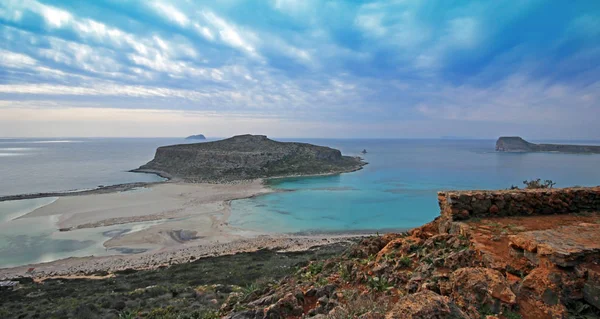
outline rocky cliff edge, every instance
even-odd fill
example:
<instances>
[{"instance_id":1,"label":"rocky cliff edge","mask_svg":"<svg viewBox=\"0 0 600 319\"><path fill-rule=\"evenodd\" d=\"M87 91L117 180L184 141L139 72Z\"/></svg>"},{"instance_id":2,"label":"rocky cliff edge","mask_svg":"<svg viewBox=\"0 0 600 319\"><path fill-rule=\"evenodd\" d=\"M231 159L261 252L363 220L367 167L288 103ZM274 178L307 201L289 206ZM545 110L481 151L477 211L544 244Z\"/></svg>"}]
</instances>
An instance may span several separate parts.
<instances>
[{"instance_id":1,"label":"rocky cliff edge","mask_svg":"<svg viewBox=\"0 0 600 319\"><path fill-rule=\"evenodd\" d=\"M517 319L600 318L600 214L594 211L600 188L578 188L547 191L551 199L540 200L541 192L514 190L504 192L507 216L503 210L489 209L487 214L467 214L458 220L445 209L459 198L470 201L468 205L476 208L489 203L493 192L477 191L450 193L440 193L441 216L430 223L405 233L390 234L368 237L341 256L327 260L313 262L282 281L248 295L231 294L220 310L228 318L285 318L442 319ZM521 210L509 208L525 202L535 202L533 210ZM556 209L570 202L581 203L572 210Z\"/></svg>"},{"instance_id":2,"label":"rocky cliff edge","mask_svg":"<svg viewBox=\"0 0 600 319\"><path fill-rule=\"evenodd\" d=\"M576 153L600 153L600 146L590 145L553 144L537 144L531 143L518 136L511 137L500 137L496 143L496 151L503 152L553 152Z\"/></svg>"}]
</instances>

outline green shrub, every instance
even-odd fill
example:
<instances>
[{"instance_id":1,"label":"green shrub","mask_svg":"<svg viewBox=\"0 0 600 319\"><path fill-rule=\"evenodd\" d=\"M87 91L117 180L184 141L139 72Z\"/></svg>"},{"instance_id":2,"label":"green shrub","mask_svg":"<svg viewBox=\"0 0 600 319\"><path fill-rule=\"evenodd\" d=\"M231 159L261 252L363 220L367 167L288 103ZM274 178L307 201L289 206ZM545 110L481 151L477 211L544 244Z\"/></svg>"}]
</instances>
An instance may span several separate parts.
<instances>
[{"instance_id":1,"label":"green shrub","mask_svg":"<svg viewBox=\"0 0 600 319\"><path fill-rule=\"evenodd\" d=\"M323 262L313 262L315 263L311 263L308 267L308 273L309 271L311 275L316 275L322 272L323 268Z\"/></svg>"},{"instance_id":2,"label":"green shrub","mask_svg":"<svg viewBox=\"0 0 600 319\"><path fill-rule=\"evenodd\" d=\"M198 318L205 319L216 319L221 318L218 311L216 310L204 310L198 317Z\"/></svg>"},{"instance_id":3,"label":"green shrub","mask_svg":"<svg viewBox=\"0 0 600 319\"><path fill-rule=\"evenodd\" d=\"M402 267L407 268L411 266L412 260L407 256L403 256L398 260L398 264Z\"/></svg>"},{"instance_id":4,"label":"green shrub","mask_svg":"<svg viewBox=\"0 0 600 319\"><path fill-rule=\"evenodd\" d=\"M482 305L478 310L479 310L479 313L482 319L484 319L489 315L496 315L496 313L492 310L490 306L486 305Z\"/></svg>"},{"instance_id":5,"label":"green shrub","mask_svg":"<svg viewBox=\"0 0 600 319\"><path fill-rule=\"evenodd\" d=\"M391 289L393 287L387 278L374 276L375 277L369 277L367 281L367 285L368 285L370 289L381 292Z\"/></svg>"},{"instance_id":6,"label":"green shrub","mask_svg":"<svg viewBox=\"0 0 600 319\"><path fill-rule=\"evenodd\" d=\"M525 189L550 189L554 187L557 184L551 180L544 180L542 183L542 180L538 178L538 179L527 180L523 181L524 186L525 184ZM519 189L518 187L513 185L512 187L511 185L511 189Z\"/></svg>"},{"instance_id":7,"label":"green shrub","mask_svg":"<svg viewBox=\"0 0 600 319\"><path fill-rule=\"evenodd\" d=\"M508 310L506 311L504 311L502 315L503 315L504 318L509 319L522 319L521 315L516 312L515 312Z\"/></svg>"},{"instance_id":8,"label":"green shrub","mask_svg":"<svg viewBox=\"0 0 600 319\"><path fill-rule=\"evenodd\" d=\"M340 277L342 280L347 282L348 281L351 279L351 274L348 265L344 264L340 264L339 267L339 273Z\"/></svg>"},{"instance_id":9,"label":"green shrub","mask_svg":"<svg viewBox=\"0 0 600 319\"><path fill-rule=\"evenodd\" d=\"M119 313L119 319L133 319L137 318L137 313L134 311L130 310L126 310Z\"/></svg>"}]
</instances>

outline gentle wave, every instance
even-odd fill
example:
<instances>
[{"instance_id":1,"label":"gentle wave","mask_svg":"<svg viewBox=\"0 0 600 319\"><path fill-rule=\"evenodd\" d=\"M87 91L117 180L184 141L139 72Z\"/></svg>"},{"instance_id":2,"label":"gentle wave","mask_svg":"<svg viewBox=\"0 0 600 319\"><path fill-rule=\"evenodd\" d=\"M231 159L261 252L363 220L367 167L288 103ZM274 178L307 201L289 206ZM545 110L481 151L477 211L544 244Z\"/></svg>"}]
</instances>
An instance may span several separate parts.
<instances>
[{"instance_id":1,"label":"gentle wave","mask_svg":"<svg viewBox=\"0 0 600 319\"><path fill-rule=\"evenodd\" d=\"M0 224L6 222L14 220L19 218L40 208L53 203L59 198L57 197L46 197L44 198L40 198L21 200L16 200L0 202Z\"/></svg>"}]
</instances>

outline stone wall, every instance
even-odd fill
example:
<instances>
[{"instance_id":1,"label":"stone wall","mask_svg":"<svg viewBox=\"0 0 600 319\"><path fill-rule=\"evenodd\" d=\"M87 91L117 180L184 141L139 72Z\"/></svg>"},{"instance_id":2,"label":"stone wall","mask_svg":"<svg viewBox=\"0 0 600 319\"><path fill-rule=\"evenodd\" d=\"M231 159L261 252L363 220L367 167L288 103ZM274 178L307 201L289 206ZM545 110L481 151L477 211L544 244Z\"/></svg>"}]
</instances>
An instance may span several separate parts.
<instances>
[{"instance_id":1,"label":"stone wall","mask_svg":"<svg viewBox=\"0 0 600 319\"><path fill-rule=\"evenodd\" d=\"M442 217L451 220L463 220L475 217L500 216L518 216L556 214L565 214L592 211L600 211L600 185L599 187L581 188L536 189L532 190L466 191L448 191L438 192L438 200Z\"/></svg>"}]
</instances>

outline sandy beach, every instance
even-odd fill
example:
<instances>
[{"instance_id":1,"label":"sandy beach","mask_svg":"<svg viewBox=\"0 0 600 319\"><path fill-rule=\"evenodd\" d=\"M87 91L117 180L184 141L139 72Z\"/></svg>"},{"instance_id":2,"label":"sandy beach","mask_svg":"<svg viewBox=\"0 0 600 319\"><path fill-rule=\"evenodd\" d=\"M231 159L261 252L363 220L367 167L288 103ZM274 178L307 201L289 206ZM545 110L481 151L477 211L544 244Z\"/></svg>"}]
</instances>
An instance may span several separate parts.
<instances>
[{"instance_id":1,"label":"sandy beach","mask_svg":"<svg viewBox=\"0 0 600 319\"><path fill-rule=\"evenodd\" d=\"M63 229L86 228L152 220L181 218L193 216L207 218L215 214L226 214L228 210L226 203L231 200L250 197L271 192L272 190L264 186L260 180L246 182L223 184L162 183L137 188L123 192L61 197L53 203L38 209L20 218L56 215L60 215L59 227Z\"/></svg>"},{"instance_id":2,"label":"sandy beach","mask_svg":"<svg viewBox=\"0 0 600 319\"><path fill-rule=\"evenodd\" d=\"M19 218L22 219L45 216L58 216L57 228L63 231L151 221L164 221L143 230L115 236L104 244L107 248L132 247L159 248L183 244L187 241L195 241L195 244L230 241L239 238L235 233L235 229L228 227L227 221L230 213L229 201L268 193L273 191L263 185L261 180L227 184L196 184L176 182L155 184L144 187L140 187L123 192L119 192L59 197L55 202L37 209Z\"/></svg>"},{"instance_id":3,"label":"sandy beach","mask_svg":"<svg viewBox=\"0 0 600 319\"><path fill-rule=\"evenodd\" d=\"M179 182L158 183L123 191L82 195L62 196L55 201L20 217L21 221L33 217L53 216L57 217L56 229L62 233L115 225L127 225L133 223L155 221L156 223L139 230L115 234L102 244L110 256L74 257L37 264L0 269L0 278L29 277L40 278L55 276L85 275L102 272L111 272L130 268L145 269L176 263L187 262L198 258L266 249L287 250L301 250L320 245L347 240L358 235L327 235L311 236L289 235L266 235L249 230L232 227L227 223L230 213L230 201L274 192L259 180L226 184L195 184Z\"/></svg>"}]
</instances>

